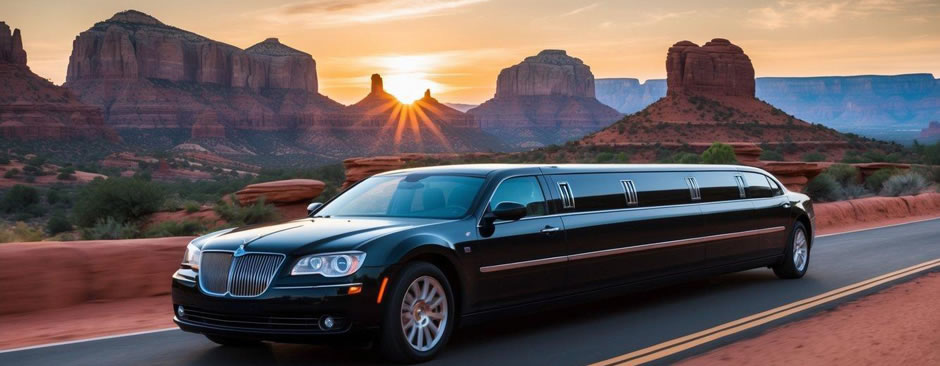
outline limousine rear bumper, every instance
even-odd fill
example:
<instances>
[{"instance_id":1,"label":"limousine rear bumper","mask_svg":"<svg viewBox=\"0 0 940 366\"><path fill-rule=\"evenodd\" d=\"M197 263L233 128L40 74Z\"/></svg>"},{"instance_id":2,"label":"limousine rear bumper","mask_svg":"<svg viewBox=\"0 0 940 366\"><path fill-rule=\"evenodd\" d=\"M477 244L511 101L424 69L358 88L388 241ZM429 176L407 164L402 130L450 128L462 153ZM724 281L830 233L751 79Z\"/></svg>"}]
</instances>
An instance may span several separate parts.
<instances>
[{"instance_id":1,"label":"limousine rear bumper","mask_svg":"<svg viewBox=\"0 0 940 366\"><path fill-rule=\"evenodd\" d=\"M201 291L196 283L173 278L172 286L174 322L184 331L209 335L292 343L325 343L352 338L365 338L372 335L378 327L380 311L374 296L364 289L361 293L350 295L347 287L291 288L271 287L260 296L249 298L207 295Z\"/></svg>"}]
</instances>

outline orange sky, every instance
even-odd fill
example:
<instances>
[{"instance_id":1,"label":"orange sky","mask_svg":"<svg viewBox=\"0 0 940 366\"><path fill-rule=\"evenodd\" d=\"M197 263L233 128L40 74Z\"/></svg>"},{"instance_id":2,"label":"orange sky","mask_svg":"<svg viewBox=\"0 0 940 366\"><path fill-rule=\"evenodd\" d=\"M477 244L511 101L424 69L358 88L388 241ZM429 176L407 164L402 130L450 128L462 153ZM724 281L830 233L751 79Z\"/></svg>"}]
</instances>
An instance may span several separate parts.
<instances>
[{"instance_id":1,"label":"orange sky","mask_svg":"<svg viewBox=\"0 0 940 366\"><path fill-rule=\"evenodd\" d=\"M269 37L279 37L281 42L309 53L317 60L321 93L346 104L357 101L368 92L370 73L383 73L386 88L405 99L429 86L441 101L479 103L493 96L498 71L546 48L562 48L590 65L596 77L664 78L665 50L676 41L686 39L701 44L714 37L724 37L743 47L754 63L758 76L807 76L928 72L940 76L940 2L933 0L754 1L637 1L433 0L363 0L253 1L241 0L219 1L98 1L84 4L74 1L31 0L4 3L0 19L23 31L30 68L57 83L64 81L72 41L78 33L124 9L136 9L152 15L165 23L243 48Z\"/></svg>"}]
</instances>

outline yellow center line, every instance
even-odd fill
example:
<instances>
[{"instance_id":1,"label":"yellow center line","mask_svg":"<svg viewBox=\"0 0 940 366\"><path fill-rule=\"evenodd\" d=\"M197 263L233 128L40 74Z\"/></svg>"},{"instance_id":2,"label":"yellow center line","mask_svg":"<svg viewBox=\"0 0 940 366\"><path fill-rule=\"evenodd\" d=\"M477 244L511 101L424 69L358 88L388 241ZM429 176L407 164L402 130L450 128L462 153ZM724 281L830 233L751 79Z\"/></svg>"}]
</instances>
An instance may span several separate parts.
<instances>
[{"instance_id":1,"label":"yellow center line","mask_svg":"<svg viewBox=\"0 0 940 366\"><path fill-rule=\"evenodd\" d=\"M848 296L912 274L940 266L940 259L935 259L830 291L816 296L801 300L704 330L613 358L595 363L590 366L625 365L634 365L652 361L661 358L698 346L723 337L765 324L810 308Z\"/></svg>"}]
</instances>

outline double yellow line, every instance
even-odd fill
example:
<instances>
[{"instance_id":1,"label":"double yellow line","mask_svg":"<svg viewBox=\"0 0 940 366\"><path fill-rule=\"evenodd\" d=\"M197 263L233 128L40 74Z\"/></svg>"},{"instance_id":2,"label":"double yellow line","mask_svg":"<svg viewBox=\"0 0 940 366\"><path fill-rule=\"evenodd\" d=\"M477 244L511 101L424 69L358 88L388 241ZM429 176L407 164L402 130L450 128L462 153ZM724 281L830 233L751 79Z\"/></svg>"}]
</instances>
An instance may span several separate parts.
<instances>
[{"instance_id":1,"label":"double yellow line","mask_svg":"<svg viewBox=\"0 0 940 366\"><path fill-rule=\"evenodd\" d=\"M940 259L935 259L880 276L853 284L818 295L730 322L705 330L675 339L593 364L590 366L637 365L660 359L693 348L729 335L750 329L820 305L843 298L904 277L940 266Z\"/></svg>"}]
</instances>

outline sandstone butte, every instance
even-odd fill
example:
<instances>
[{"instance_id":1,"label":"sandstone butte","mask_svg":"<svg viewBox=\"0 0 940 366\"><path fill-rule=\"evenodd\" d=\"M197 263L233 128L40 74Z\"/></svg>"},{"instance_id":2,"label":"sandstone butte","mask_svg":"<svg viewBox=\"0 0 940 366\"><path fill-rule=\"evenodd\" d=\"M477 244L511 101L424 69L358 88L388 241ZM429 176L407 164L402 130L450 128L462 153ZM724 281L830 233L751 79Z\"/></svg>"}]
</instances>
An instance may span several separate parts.
<instances>
[{"instance_id":1,"label":"sandstone butte","mask_svg":"<svg viewBox=\"0 0 940 366\"><path fill-rule=\"evenodd\" d=\"M922 129L919 137L925 139L940 138L940 122L936 121L931 121L926 128Z\"/></svg>"},{"instance_id":2,"label":"sandstone butte","mask_svg":"<svg viewBox=\"0 0 940 366\"><path fill-rule=\"evenodd\" d=\"M594 77L589 66L584 64L582 60L569 56L562 50L544 50L534 56L527 57L519 64L503 69L498 75L496 92L493 98L467 112L475 117L483 130L498 136L516 148L529 148L561 143L578 138L611 124L622 116L619 112L599 102L595 97Z\"/></svg>"},{"instance_id":3,"label":"sandstone butte","mask_svg":"<svg viewBox=\"0 0 940 366\"><path fill-rule=\"evenodd\" d=\"M754 68L749 58L741 48L724 39L716 38L701 46L688 41L680 41L669 48L666 55L667 89L666 96L642 110L621 120L610 127L586 137L581 142L585 144L638 144L671 143L675 144L725 142L745 142L779 144L792 141L803 146L844 148L846 138L835 130L805 122L755 98Z\"/></svg>"},{"instance_id":4,"label":"sandstone butte","mask_svg":"<svg viewBox=\"0 0 940 366\"><path fill-rule=\"evenodd\" d=\"M459 151L500 150L504 148L497 138L482 131L471 115L463 113L441 103L431 95L431 91L427 89L423 97L410 104L403 103L385 90L382 77L374 73L371 77L370 93L358 102L343 108L333 116L335 121L311 126L304 131L299 140L303 145L315 147L317 152L334 156L367 155L413 152L439 153ZM341 128L337 127L335 120L340 122Z\"/></svg>"},{"instance_id":5,"label":"sandstone butte","mask_svg":"<svg viewBox=\"0 0 940 366\"><path fill-rule=\"evenodd\" d=\"M0 21L0 101L0 136L11 139L26 140L42 139L65 140L74 138L103 139L113 142L120 140L116 132L105 126L100 108L82 103L70 92L33 73L27 66L27 54L24 48L20 30L16 29L11 33L8 24Z\"/></svg>"}]
</instances>

